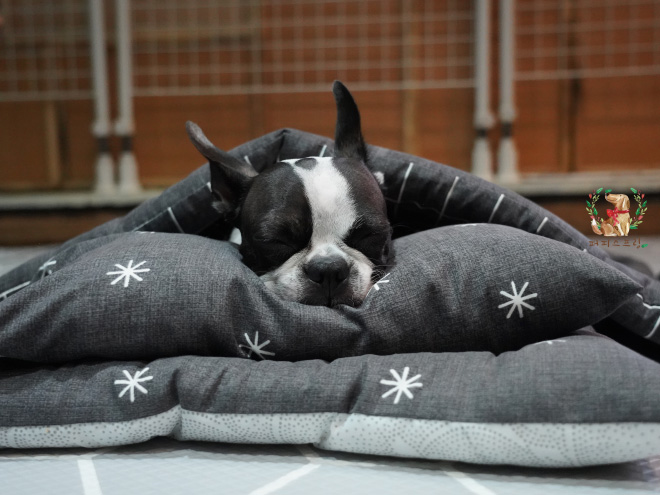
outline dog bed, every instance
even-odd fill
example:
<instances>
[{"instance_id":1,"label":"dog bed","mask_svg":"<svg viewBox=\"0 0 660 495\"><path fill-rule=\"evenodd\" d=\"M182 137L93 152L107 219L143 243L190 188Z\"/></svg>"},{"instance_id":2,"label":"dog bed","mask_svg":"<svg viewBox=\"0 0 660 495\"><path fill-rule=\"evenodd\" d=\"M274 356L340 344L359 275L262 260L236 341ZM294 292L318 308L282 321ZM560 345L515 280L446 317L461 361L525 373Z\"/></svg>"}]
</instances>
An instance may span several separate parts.
<instances>
[{"instance_id":1,"label":"dog bed","mask_svg":"<svg viewBox=\"0 0 660 495\"><path fill-rule=\"evenodd\" d=\"M377 283L359 308L312 307L276 299L243 264L234 244L202 237L209 232L228 232L212 208L207 165L125 216L88 232L0 277L0 447L104 446L134 443L164 434L179 439L253 443L312 443L323 448L375 454L532 466L573 466L620 462L660 453L660 365L593 331L592 325L605 320L653 342L659 342L660 288L654 279L616 262L559 218L512 192L455 169L398 152L370 146L371 159L382 176L390 218L395 227L397 264ZM279 159L331 154L331 140L286 128L243 145L230 152L260 169Z\"/></svg>"}]
</instances>

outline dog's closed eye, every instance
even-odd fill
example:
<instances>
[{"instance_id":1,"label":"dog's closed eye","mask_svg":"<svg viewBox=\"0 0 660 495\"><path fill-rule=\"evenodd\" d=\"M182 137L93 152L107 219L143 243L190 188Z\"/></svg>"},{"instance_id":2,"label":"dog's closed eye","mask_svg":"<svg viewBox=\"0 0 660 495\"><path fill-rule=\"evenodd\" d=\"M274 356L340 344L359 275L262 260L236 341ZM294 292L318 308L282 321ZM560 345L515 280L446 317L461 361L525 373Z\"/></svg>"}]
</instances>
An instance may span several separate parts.
<instances>
[{"instance_id":1,"label":"dog's closed eye","mask_svg":"<svg viewBox=\"0 0 660 495\"><path fill-rule=\"evenodd\" d=\"M351 231L345 240L345 244L350 247L358 250L364 253L367 257L373 261L380 262L383 256L387 256L389 248L389 235L385 232L376 230L363 226Z\"/></svg>"},{"instance_id":2,"label":"dog's closed eye","mask_svg":"<svg viewBox=\"0 0 660 495\"><path fill-rule=\"evenodd\" d=\"M299 250L298 243L292 242L294 241L277 238L266 238L263 237L259 238L255 238L256 243L262 248L266 249L277 250Z\"/></svg>"}]
</instances>

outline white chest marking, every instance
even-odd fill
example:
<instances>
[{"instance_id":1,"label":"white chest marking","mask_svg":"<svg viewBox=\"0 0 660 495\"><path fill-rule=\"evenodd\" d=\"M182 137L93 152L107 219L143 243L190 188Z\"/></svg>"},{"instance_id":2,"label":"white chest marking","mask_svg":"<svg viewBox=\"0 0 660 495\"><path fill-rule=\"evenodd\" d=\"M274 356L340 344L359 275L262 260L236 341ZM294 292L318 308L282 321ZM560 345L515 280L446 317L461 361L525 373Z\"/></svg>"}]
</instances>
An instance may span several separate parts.
<instances>
[{"instance_id":1,"label":"white chest marking","mask_svg":"<svg viewBox=\"0 0 660 495\"><path fill-rule=\"evenodd\" d=\"M295 166L295 160L287 160L292 166L296 174L301 178L310 207L313 221L312 250L324 244L334 244L343 240L357 218L356 208L349 194L349 184L342 174L334 167L331 157L314 157L317 163L311 169Z\"/></svg>"}]
</instances>

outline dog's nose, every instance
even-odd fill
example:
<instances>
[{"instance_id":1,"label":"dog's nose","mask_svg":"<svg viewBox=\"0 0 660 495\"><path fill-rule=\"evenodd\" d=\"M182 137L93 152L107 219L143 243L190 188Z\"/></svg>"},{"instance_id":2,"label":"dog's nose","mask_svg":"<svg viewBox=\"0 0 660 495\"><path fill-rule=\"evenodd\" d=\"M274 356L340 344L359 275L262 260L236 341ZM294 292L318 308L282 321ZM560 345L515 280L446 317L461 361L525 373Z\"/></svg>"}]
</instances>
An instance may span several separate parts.
<instances>
[{"instance_id":1,"label":"dog's nose","mask_svg":"<svg viewBox=\"0 0 660 495\"><path fill-rule=\"evenodd\" d=\"M348 263L343 257L336 256L330 257L320 257L314 258L309 262L303 266L303 270L309 279L319 284L330 294L334 293L337 287L348 277L350 270Z\"/></svg>"}]
</instances>

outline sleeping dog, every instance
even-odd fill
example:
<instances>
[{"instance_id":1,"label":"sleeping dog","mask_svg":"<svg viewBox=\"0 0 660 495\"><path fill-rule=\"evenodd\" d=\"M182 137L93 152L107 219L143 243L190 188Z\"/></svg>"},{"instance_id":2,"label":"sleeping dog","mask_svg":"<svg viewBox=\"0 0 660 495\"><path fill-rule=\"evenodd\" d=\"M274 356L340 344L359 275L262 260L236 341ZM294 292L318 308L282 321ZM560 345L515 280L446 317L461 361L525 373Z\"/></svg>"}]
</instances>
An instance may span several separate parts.
<instances>
[{"instance_id":1,"label":"sleeping dog","mask_svg":"<svg viewBox=\"0 0 660 495\"><path fill-rule=\"evenodd\" d=\"M266 167L260 174L246 161L238 160L213 145L196 124L187 121L186 128L192 143L209 162L211 173L211 187L215 200L214 207L243 234L240 249L245 264L259 275L267 288L281 298L306 304L334 307L340 304L360 306L372 286L384 273L383 269L390 263L391 229L387 216L385 200L369 164L366 146L362 136L359 111L351 94L341 82L335 81L333 88L337 109L334 156L283 160Z\"/></svg>"}]
</instances>

